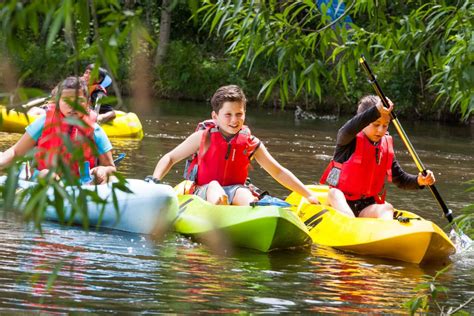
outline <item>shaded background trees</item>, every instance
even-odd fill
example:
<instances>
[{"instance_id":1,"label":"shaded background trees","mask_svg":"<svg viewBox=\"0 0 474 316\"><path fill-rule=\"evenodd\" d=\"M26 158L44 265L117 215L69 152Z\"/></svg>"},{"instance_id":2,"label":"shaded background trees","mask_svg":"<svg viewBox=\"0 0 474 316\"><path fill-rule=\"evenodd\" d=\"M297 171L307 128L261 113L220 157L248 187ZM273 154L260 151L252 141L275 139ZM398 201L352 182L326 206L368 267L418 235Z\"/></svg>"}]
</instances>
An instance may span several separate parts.
<instances>
[{"instance_id":1,"label":"shaded background trees","mask_svg":"<svg viewBox=\"0 0 474 316\"><path fill-rule=\"evenodd\" d=\"M48 90L61 78L72 73L79 74L87 63L96 62L107 67L114 77L116 95L129 94L135 90L133 82L146 83L154 97L179 98L206 100L218 86L232 82L243 86L253 103L279 107L300 105L326 113L352 113L358 97L371 92L358 65L358 57L364 53L372 65L389 96L396 101L399 114L417 118L441 119L449 113L451 117L467 120L474 109L474 78L472 33L474 4L468 1L411 1L400 3L385 1L346 1L342 16L333 15L338 1L239 1L228 0L204 1L164 0L160 2L148 1L124 1L51 0L47 1L10 1L0 4L2 64L10 60L10 69L15 69L15 79L1 71L2 92L13 92L25 99L32 94L12 87L34 87ZM141 66L131 60L138 57L142 58ZM147 71L132 75L144 66Z\"/></svg>"}]
</instances>

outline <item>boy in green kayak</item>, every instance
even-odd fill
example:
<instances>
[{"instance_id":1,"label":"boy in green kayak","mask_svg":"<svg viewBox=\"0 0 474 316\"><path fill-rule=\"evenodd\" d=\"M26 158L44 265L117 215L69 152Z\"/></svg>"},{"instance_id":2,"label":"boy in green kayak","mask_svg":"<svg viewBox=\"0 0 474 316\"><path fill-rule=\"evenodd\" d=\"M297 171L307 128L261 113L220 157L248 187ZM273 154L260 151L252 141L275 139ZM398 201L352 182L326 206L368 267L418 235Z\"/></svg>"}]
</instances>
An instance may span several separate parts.
<instances>
[{"instance_id":1,"label":"boy in green kayak","mask_svg":"<svg viewBox=\"0 0 474 316\"><path fill-rule=\"evenodd\" d=\"M310 203L319 204L316 196L302 184L300 180L273 158L259 139L252 135L248 127L244 125L247 100L242 90L236 85L222 86L216 91L211 100L212 112L212 119L201 123L202 128L192 134L180 144L161 158L157 164L152 177L146 177L155 182L159 182L169 171L174 164L190 156L195 155L190 167L186 173L186 178L195 182L191 192L214 204L248 205L258 199L245 184L251 159L255 159L274 179L287 188L298 193L306 198Z\"/></svg>"},{"instance_id":2,"label":"boy in green kayak","mask_svg":"<svg viewBox=\"0 0 474 316\"><path fill-rule=\"evenodd\" d=\"M328 193L328 204L348 216L353 217L364 217L392 219L394 210L393 206L385 201L385 180L392 182L402 189L420 189L427 185L431 185L436 181L432 172L428 170L426 175L412 175L405 172L395 158L392 139L387 132L390 121L390 114L393 109L393 103L389 100L390 108L385 108L378 96L371 95L363 97L359 102L357 114L340 128L337 137L335 152L333 158L320 179L320 183L332 186Z\"/></svg>"},{"instance_id":3,"label":"boy in green kayak","mask_svg":"<svg viewBox=\"0 0 474 316\"><path fill-rule=\"evenodd\" d=\"M57 92L60 96L58 101L49 103L45 114L26 127L26 131L17 143L2 153L0 151L0 169L9 165L17 157L24 156L35 147L36 151L34 158L35 171L39 177L47 176L49 171L60 164L70 166L72 173L79 177L79 169L78 162L73 159L65 139L70 139L69 144L81 148L84 160L89 166L97 184L105 183L112 173L116 171L111 152L112 146L107 136L101 127L95 122L96 114L89 110L87 99L88 93L86 82L76 77L68 77L58 85ZM71 119L82 121L82 125L77 122L72 122ZM82 106L83 110L78 109L77 106ZM59 177L54 173L55 178Z\"/></svg>"}]
</instances>

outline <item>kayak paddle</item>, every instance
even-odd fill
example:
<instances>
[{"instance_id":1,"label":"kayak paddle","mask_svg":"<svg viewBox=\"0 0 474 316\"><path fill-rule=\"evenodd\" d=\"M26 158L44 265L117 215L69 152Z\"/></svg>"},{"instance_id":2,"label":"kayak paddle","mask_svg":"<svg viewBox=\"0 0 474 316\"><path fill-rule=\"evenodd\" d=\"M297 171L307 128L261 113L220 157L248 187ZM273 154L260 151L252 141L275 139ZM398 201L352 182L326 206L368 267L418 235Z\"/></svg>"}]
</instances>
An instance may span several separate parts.
<instances>
[{"instance_id":1,"label":"kayak paddle","mask_svg":"<svg viewBox=\"0 0 474 316\"><path fill-rule=\"evenodd\" d=\"M126 154L124 153L120 153L118 157L114 160L114 164L117 166L126 156Z\"/></svg>"}]
</instances>

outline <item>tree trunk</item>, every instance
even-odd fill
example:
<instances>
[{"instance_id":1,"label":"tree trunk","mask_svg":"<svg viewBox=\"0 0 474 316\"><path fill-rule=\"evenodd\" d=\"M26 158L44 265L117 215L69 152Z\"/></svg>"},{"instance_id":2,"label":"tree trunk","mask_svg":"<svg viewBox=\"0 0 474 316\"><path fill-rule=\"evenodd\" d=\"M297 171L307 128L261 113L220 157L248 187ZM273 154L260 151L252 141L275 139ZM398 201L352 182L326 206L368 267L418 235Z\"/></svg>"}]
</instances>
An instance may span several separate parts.
<instances>
[{"instance_id":1,"label":"tree trunk","mask_svg":"<svg viewBox=\"0 0 474 316\"><path fill-rule=\"evenodd\" d=\"M159 39L158 45L155 58L155 68L161 65L167 53L169 42L171 23L171 0L162 0L162 7L160 24Z\"/></svg>"},{"instance_id":2,"label":"tree trunk","mask_svg":"<svg viewBox=\"0 0 474 316\"><path fill-rule=\"evenodd\" d=\"M17 90L18 88L17 84L18 82L17 72L13 65L9 56L3 55L0 51L0 91L4 91L8 93L3 94L9 97L9 105L13 106L15 102L23 101L25 100L18 100ZM1 98L0 96L0 101L5 101Z\"/></svg>"}]
</instances>

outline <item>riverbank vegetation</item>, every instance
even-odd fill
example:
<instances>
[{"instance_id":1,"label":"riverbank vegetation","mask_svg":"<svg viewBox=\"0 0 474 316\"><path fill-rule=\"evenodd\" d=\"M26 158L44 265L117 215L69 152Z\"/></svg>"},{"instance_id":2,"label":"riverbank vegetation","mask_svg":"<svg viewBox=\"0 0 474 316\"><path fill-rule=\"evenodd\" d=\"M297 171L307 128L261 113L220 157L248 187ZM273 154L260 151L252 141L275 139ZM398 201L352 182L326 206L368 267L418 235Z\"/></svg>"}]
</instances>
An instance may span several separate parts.
<instances>
[{"instance_id":1,"label":"riverbank vegetation","mask_svg":"<svg viewBox=\"0 0 474 316\"><path fill-rule=\"evenodd\" d=\"M0 4L2 72L2 93L17 93L19 87L34 87L49 91L58 80L72 73L79 74L87 63L96 62L106 67L114 75L115 95L127 94L146 93L149 97L206 100L218 86L232 82L243 86L251 101L251 105L293 108L297 105L326 114L353 113L358 98L373 92L357 62L362 53L370 61L386 93L396 102L399 115L413 119L468 120L474 108L474 72L472 44L473 4L468 1L413 1L401 4L383 1L345 2L344 10L336 10L337 1L188 1L166 0L160 2L144 1L69 1L11 1Z\"/></svg>"}]
</instances>

